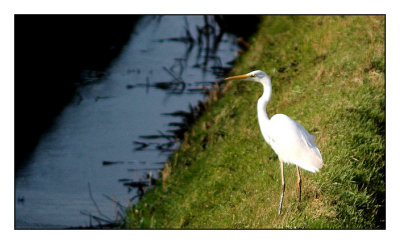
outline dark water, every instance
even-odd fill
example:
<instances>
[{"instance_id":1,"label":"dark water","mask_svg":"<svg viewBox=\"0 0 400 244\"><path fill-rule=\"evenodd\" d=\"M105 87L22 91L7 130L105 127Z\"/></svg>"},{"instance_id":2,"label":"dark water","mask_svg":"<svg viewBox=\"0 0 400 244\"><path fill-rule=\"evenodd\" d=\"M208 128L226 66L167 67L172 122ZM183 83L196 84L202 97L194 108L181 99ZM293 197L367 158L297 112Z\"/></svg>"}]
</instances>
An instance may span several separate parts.
<instances>
[{"instance_id":1,"label":"dark water","mask_svg":"<svg viewBox=\"0 0 400 244\"><path fill-rule=\"evenodd\" d=\"M176 128L169 123L181 122L180 117L162 115L179 111L188 111L189 104L194 105L204 98L202 87L209 87L211 83L219 80L218 76L228 69L238 49L235 36L226 33L219 35L220 29L210 16L207 20L202 16L168 16L158 17L146 16L138 22L129 40L120 53L107 69L99 71L85 70L81 75L84 83L79 86L72 102L66 106L56 119L54 125L41 138L36 148L23 167L17 170L15 186L16 228L62 228L95 225L99 223L87 216L91 214L109 221L119 220L118 212L123 211L118 205L127 206L137 201L138 189L126 186L133 182L150 182L149 175L156 177L169 155L169 150L178 146L171 138L162 136L172 134L168 131ZM146 135L156 135L152 137L142 137Z\"/></svg>"}]
</instances>

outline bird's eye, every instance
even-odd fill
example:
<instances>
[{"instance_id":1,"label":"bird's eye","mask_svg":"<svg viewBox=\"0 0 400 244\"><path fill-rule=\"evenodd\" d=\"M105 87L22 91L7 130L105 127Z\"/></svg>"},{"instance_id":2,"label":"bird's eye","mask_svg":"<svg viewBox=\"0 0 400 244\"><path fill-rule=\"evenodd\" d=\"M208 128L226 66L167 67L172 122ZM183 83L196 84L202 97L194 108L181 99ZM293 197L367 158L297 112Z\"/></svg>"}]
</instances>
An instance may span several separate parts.
<instances>
[{"instance_id":1,"label":"bird's eye","mask_svg":"<svg viewBox=\"0 0 400 244\"><path fill-rule=\"evenodd\" d=\"M251 77L256 77L256 75L255 74L251 74Z\"/></svg>"}]
</instances>

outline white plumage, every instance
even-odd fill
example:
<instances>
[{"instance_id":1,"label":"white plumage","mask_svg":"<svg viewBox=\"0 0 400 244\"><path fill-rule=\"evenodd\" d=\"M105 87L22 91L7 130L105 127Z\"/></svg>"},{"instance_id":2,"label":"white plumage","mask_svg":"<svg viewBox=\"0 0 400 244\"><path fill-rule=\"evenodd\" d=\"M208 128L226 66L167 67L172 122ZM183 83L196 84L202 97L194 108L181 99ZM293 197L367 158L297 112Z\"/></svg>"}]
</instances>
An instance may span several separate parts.
<instances>
[{"instance_id":1,"label":"white plumage","mask_svg":"<svg viewBox=\"0 0 400 244\"><path fill-rule=\"evenodd\" d=\"M270 120L268 125L260 125L264 138L267 136L263 131L270 130L269 136L273 139L269 144L281 160L287 163L298 165L300 167L311 172L317 172L323 166L321 154L314 141L314 136L309 134L300 124L283 114L275 114Z\"/></svg>"},{"instance_id":2,"label":"white plumage","mask_svg":"<svg viewBox=\"0 0 400 244\"><path fill-rule=\"evenodd\" d=\"M242 80L255 81L260 83L263 85L264 91L263 95L259 98L257 105L257 112L260 129L264 138L278 156L281 163L282 187L281 199L279 209L279 215L281 212L282 202L283 200L285 184L284 185L283 162L298 165L297 169L299 189L299 201L301 198L301 179L298 167L300 167L311 172L318 172L323 165L322 157L320 152L314 141L315 137L309 133L305 128L289 117L283 114L276 114L270 120L266 112L266 108L272 94L272 90L271 81L268 75L262 71L258 70L244 75L235 76L224 79L227 80Z\"/></svg>"}]
</instances>

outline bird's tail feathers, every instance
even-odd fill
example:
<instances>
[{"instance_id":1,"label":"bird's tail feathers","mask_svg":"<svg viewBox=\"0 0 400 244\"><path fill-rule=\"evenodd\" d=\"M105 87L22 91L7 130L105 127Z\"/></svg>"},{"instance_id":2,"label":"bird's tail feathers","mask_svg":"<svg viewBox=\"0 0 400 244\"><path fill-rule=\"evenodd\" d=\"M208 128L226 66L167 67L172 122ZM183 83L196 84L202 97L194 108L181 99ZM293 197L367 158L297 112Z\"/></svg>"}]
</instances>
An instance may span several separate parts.
<instances>
[{"instance_id":1,"label":"bird's tail feathers","mask_svg":"<svg viewBox=\"0 0 400 244\"><path fill-rule=\"evenodd\" d=\"M319 171L323 166L323 160L318 148L316 147L314 147L311 153L304 159L302 159L296 162L297 165L302 168L306 170L314 173Z\"/></svg>"}]
</instances>

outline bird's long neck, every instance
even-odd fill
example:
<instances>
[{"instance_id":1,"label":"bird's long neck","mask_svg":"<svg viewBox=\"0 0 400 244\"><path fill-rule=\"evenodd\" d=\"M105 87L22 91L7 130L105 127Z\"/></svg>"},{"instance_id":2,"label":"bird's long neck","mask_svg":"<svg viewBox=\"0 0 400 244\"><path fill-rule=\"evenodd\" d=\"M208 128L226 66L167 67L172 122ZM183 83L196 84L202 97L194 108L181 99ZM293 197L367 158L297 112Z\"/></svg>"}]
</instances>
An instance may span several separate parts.
<instances>
[{"instance_id":1,"label":"bird's long neck","mask_svg":"<svg viewBox=\"0 0 400 244\"><path fill-rule=\"evenodd\" d=\"M264 91L262 96L259 99L257 105L257 112L258 118L260 125L267 125L265 124L269 122L268 114L267 116L266 109L267 105L271 97L272 93L272 88L270 78L267 76L266 75L260 82L263 86Z\"/></svg>"}]
</instances>

